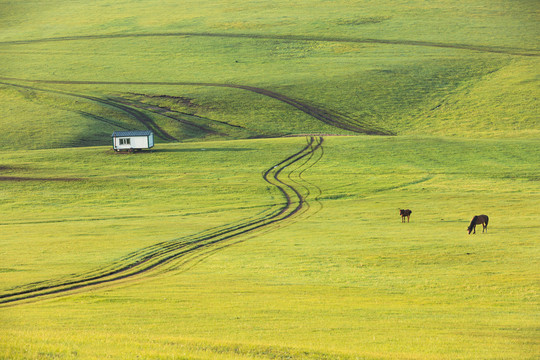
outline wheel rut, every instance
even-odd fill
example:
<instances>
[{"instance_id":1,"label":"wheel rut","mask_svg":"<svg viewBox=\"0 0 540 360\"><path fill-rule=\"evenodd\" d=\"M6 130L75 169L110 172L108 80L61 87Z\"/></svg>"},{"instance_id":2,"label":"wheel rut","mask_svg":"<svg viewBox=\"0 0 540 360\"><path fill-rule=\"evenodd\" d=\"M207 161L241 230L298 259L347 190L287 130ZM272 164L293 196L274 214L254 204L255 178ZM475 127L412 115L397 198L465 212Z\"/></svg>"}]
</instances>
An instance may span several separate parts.
<instances>
[{"instance_id":1,"label":"wheel rut","mask_svg":"<svg viewBox=\"0 0 540 360\"><path fill-rule=\"evenodd\" d=\"M127 81L122 82L110 81L87 81L65 80L22 79L0 76L0 81L5 81L1 84L25 87L21 85L15 85L10 82L21 82L39 84L80 85L133 85L156 86L192 86L233 88L253 92L285 103L328 125L355 133L359 133L373 135L395 135L395 133L375 126L357 119L353 119L343 114L327 110L315 105L263 88L237 84L192 82L149 82ZM127 106L111 100L96 98L88 96L78 95L80 96L122 109L126 112L136 112L136 110ZM151 119L139 119L145 124L150 124ZM169 134L162 134L163 139ZM154 122L152 126L157 126Z\"/></svg>"},{"instance_id":2,"label":"wheel rut","mask_svg":"<svg viewBox=\"0 0 540 360\"><path fill-rule=\"evenodd\" d=\"M510 47L467 44L459 43L447 43L428 41L400 39L353 38L345 37L333 37L298 35L288 35L233 33L186 32L173 32L169 33L135 33L113 34L89 35L56 37L1 41L0 45L20 45L38 43L72 41L79 41L132 38L141 38L188 37L231 38L270 40L276 40L306 42L306 41L327 42L362 43L386 45L414 46L444 48L456 49L470 51L505 54L520 56L531 56L535 57L540 55L537 49L526 49Z\"/></svg>"},{"instance_id":3,"label":"wheel rut","mask_svg":"<svg viewBox=\"0 0 540 360\"><path fill-rule=\"evenodd\" d=\"M143 112L114 100L115 99L102 98L91 96L56 90L38 88L31 86L16 84L0 81L1 85L9 86L47 93L69 96L96 102L102 105L114 108L130 116L146 128L153 131L160 139L171 141L179 141L163 129L153 120ZM96 116L95 115L78 111L81 115L89 117L99 121L108 123L117 127L124 128L124 125L121 125L113 121Z\"/></svg>"},{"instance_id":4,"label":"wheel rut","mask_svg":"<svg viewBox=\"0 0 540 360\"><path fill-rule=\"evenodd\" d=\"M147 274L176 264L182 266L201 259L242 240L246 236L255 236L262 232L271 231L290 223L309 210L310 183L299 185L303 173L317 163L323 157L323 137L307 137L307 143L303 148L270 167L262 173L262 179L278 191L283 199L281 203L272 206L255 216L242 221L207 230L195 235L158 243L136 251L107 266L85 273L75 274L63 279L55 279L22 285L0 293L0 305L7 306L40 299L67 295L77 290L84 290L106 285L111 285ZM297 173L297 181L292 180L292 173Z\"/></svg>"}]
</instances>

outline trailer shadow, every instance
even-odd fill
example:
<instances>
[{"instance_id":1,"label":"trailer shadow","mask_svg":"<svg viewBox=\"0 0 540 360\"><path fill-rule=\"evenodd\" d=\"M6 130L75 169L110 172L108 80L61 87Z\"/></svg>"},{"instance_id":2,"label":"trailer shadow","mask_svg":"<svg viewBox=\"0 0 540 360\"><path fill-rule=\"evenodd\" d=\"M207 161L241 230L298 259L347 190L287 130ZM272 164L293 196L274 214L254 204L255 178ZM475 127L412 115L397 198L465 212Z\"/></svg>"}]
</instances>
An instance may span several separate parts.
<instances>
[{"instance_id":1,"label":"trailer shadow","mask_svg":"<svg viewBox=\"0 0 540 360\"><path fill-rule=\"evenodd\" d=\"M159 153L184 153L207 152L237 152L254 151L257 149L249 148L211 148L202 147L198 148L178 149L156 149L154 148L146 150L126 151L116 151L111 148L104 153L111 156L116 155L132 155L136 156L145 155L149 155Z\"/></svg>"}]
</instances>

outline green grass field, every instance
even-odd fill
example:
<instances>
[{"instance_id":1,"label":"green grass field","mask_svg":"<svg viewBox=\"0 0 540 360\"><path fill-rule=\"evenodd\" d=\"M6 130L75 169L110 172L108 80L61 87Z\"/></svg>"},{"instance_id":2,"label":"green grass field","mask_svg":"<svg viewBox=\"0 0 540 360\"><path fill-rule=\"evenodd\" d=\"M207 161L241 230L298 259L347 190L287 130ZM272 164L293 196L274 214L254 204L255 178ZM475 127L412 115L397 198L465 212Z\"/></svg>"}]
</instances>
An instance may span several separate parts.
<instances>
[{"instance_id":1,"label":"green grass field","mask_svg":"<svg viewBox=\"0 0 540 360\"><path fill-rule=\"evenodd\" d=\"M119 284L2 309L3 353L5 357L115 358L136 357L166 358L176 354L197 358L451 358L534 358L537 350L538 217L538 169L529 159L539 159L538 140L460 140L429 138L327 137L322 158L302 175L310 210L273 228L223 241L236 245L189 259L181 257L147 274ZM3 205L3 283L6 290L33 282L65 279L110 264L127 253L164 240L174 241L210 228L240 222L283 200L260 177L265 168L305 145L303 138L163 145L150 154L113 156L107 148L2 152L1 162L11 177L81 179L70 181L5 181ZM472 215L482 211L491 216L488 234L467 235L465 230ZM398 211L403 206L414 208L410 223L401 224Z\"/></svg>"},{"instance_id":2,"label":"green grass field","mask_svg":"<svg viewBox=\"0 0 540 360\"><path fill-rule=\"evenodd\" d=\"M538 5L536 1L370 1L197 1L167 2L98 0L92 2L55 0L30 2L0 1L0 255L0 359L537 359L540 355L539 327L540 233L540 153ZM151 153L116 154L110 149L113 130L153 129L158 143ZM466 229L474 214L489 214L488 233L467 234ZM412 208L410 223L400 223L400 208Z\"/></svg>"}]
</instances>

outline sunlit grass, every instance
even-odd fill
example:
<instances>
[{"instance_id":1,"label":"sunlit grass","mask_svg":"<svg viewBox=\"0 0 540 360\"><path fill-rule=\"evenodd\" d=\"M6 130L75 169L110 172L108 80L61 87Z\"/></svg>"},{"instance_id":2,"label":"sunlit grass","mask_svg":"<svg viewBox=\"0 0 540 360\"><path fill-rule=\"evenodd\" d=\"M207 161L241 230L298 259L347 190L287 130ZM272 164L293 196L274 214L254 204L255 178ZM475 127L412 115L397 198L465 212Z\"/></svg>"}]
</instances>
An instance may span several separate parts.
<instances>
[{"instance_id":1,"label":"sunlit grass","mask_svg":"<svg viewBox=\"0 0 540 360\"><path fill-rule=\"evenodd\" d=\"M0 359L538 359L539 201L538 25L536 0L501 2L488 0L452 1L260 1L72 1L0 2L0 294L86 276L118 263L125 264L127 255L156 244L188 241L203 232L256 218L286 202L281 193L262 178L264 172L306 145L303 137L259 139L311 133L351 135L350 131L330 125L280 100L256 92L221 85L243 85L269 90L334 116L398 137L325 137L321 159L301 173L281 174L308 199L304 211L288 220L184 256L137 277L0 307ZM147 128L157 131L154 152L115 155L110 148L112 131ZM473 216L484 213L491 217L487 234L466 235L466 227ZM411 223L400 223L400 208L412 208ZM52 83L33 80L92 81L97 83Z\"/></svg>"},{"instance_id":2,"label":"sunlit grass","mask_svg":"<svg viewBox=\"0 0 540 360\"><path fill-rule=\"evenodd\" d=\"M15 358L49 356L93 358L131 358L141 354L147 357L244 358L290 357L297 358L465 358L534 358L538 346L535 327L539 249L535 241L540 234L537 211L539 147L536 140L461 140L426 138L327 137L322 160L302 175L309 184L311 210L295 222L224 249L201 262L168 264L169 273L155 272L120 285L4 309L2 353ZM97 268L146 245L193 234L213 226L238 221L280 200L261 179L261 171L304 145L302 138L259 140L158 146L153 154L113 155L105 148L94 148L2 153L0 162L11 176L84 177L83 182L4 182L4 211L2 252L7 255L2 274L4 289L34 281L62 277ZM481 213L491 216L488 234L467 235L466 228L473 215ZM404 206L413 209L410 223L402 224L397 211Z\"/></svg>"}]
</instances>

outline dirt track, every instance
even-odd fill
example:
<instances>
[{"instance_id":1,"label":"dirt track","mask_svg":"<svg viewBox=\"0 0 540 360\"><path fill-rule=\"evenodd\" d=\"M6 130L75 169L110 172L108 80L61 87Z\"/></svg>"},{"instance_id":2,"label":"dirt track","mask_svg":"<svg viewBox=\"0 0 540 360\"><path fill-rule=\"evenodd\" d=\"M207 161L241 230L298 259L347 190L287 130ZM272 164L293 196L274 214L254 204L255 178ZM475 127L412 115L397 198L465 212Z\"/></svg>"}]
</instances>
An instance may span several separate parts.
<instances>
[{"instance_id":1,"label":"dirt track","mask_svg":"<svg viewBox=\"0 0 540 360\"><path fill-rule=\"evenodd\" d=\"M151 118L142 112L110 99L105 99L87 95L78 94L57 90L45 89L29 86L4 82L0 82L1 85L3 85L21 88L37 91L62 95L75 97L92 101L117 109L127 114L139 122L145 127L151 130L159 137L165 140L174 141L179 140L169 134L155 123ZM103 118L84 112L80 112L82 115L91 117L95 120L106 122L120 128L124 127L110 120ZM0 77L0 80L5 79Z\"/></svg>"},{"instance_id":2,"label":"dirt track","mask_svg":"<svg viewBox=\"0 0 540 360\"><path fill-rule=\"evenodd\" d=\"M261 88L243 85L231 84L187 82L137 82L129 81L125 82L105 81L83 81L61 80L32 80L4 77L0 77L1 84L5 85L31 88L32 87L15 84L11 82L21 82L39 84L100 85L142 85L149 86L153 85L160 86L201 86L234 88L249 91L284 102L305 113L329 125L356 133L360 133L372 135L396 135L388 130L374 128L372 124L368 124L339 113L326 110L303 101L297 100L282 94ZM177 140L157 126L154 121L141 112L115 101L108 99L103 99L95 97L48 90L49 91L80 97L118 108L129 114L142 123L148 128L156 131L157 135L164 139Z\"/></svg>"},{"instance_id":3,"label":"dirt track","mask_svg":"<svg viewBox=\"0 0 540 360\"><path fill-rule=\"evenodd\" d=\"M159 243L136 251L108 266L87 273L71 275L69 278L46 281L18 286L0 294L0 304L12 305L45 297L61 296L72 291L115 283L142 275L158 269L166 269L166 267L182 266L198 261L214 252L241 241L248 235L252 235L259 232L272 230L291 222L310 208L307 200L311 192L310 188L314 188L320 193L320 189L302 179L302 174L320 160L323 155L323 138L310 137L302 149L267 169L262 175L263 180L277 189L283 198L283 202L269 208L255 217L236 223L214 228L192 236ZM293 174L298 178L294 181Z\"/></svg>"},{"instance_id":4,"label":"dirt track","mask_svg":"<svg viewBox=\"0 0 540 360\"><path fill-rule=\"evenodd\" d=\"M482 52L497 53L520 56L540 56L539 50L533 49L526 49L467 44L430 42L426 41L386 39L360 38L334 37L290 35L254 34L230 33L175 32L173 33L142 33L120 34L86 35L76 36L54 37L35 39L4 41L0 42L0 45L19 45L35 43L71 41L80 41L106 39L138 38L149 37L212 37L272 40L301 41L334 42L363 43L389 45L416 46L459 49L462 50Z\"/></svg>"},{"instance_id":5,"label":"dirt track","mask_svg":"<svg viewBox=\"0 0 540 360\"><path fill-rule=\"evenodd\" d=\"M21 88L47 93L56 94L80 98L96 102L114 108L127 114L146 128L152 130L156 136L164 140L171 141L177 141L179 140L160 127L159 125L148 116L137 108L169 118L182 124L183 126L197 130L207 134L216 134L222 136L226 136L227 134L217 132L210 128L169 114L154 106L152 108L148 107L144 107L139 104L134 104L122 98L102 98L69 92L49 89L45 89L32 86L9 83L0 81L0 84L3 85ZM98 121L107 123L121 129L130 130L124 124L83 111L77 111L80 114Z\"/></svg>"}]
</instances>

